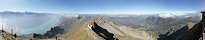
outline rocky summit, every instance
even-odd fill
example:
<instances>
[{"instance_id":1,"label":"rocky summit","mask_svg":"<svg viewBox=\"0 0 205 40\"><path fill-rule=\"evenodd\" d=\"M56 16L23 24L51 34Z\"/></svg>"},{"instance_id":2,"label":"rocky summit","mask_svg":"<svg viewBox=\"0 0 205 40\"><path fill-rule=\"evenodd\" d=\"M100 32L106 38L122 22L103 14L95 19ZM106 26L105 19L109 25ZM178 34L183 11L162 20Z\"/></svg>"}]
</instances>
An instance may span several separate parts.
<instances>
[{"instance_id":1,"label":"rocky summit","mask_svg":"<svg viewBox=\"0 0 205 40\"><path fill-rule=\"evenodd\" d=\"M71 32L63 34L64 35L68 35L61 38L58 39L67 40L154 40L154 38L150 37L152 36L147 33L147 32L135 29L130 28L125 26L119 26L114 24L110 21L109 21L102 17L98 17L94 18L85 22L83 25L75 30L74 30Z\"/></svg>"}]
</instances>

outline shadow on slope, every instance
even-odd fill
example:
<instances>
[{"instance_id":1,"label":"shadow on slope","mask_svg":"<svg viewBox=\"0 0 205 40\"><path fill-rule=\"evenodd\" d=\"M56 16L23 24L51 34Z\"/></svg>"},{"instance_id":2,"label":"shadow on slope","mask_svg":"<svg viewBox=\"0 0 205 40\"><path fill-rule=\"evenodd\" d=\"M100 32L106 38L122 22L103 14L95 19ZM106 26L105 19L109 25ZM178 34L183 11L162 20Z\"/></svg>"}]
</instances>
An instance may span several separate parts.
<instances>
[{"instance_id":1,"label":"shadow on slope","mask_svg":"<svg viewBox=\"0 0 205 40\"><path fill-rule=\"evenodd\" d=\"M159 37L161 37L157 39L160 40L177 40L182 37L183 33L184 35L186 31L187 32L189 28L188 28L187 24L186 26L182 28L175 31L173 30L175 29L173 29L169 31L165 34L160 34Z\"/></svg>"},{"instance_id":2,"label":"shadow on slope","mask_svg":"<svg viewBox=\"0 0 205 40\"><path fill-rule=\"evenodd\" d=\"M92 28L92 29L98 36L102 37L107 40L118 40L118 39L113 37L114 35L114 34L109 32L105 29L104 29L97 25L98 24L94 22Z\"/></svg>"},{"instance_id":3,"label":"shadow on slope","mask_svg":"<svg viewBox=\"0 0 205 40\"><path fill-rule=\"evenodd\" d=\"M57 26L53 28L50 28L52 29L48 31L43 35L49 38L55 37L57 34L61 34L65 32L66 31L58 26Z\"/></svg>"},{"instance_id":4,"label":"shadow on slope","mask_svg":"<svg viewBox=\"0 0 205 40\"><path fill-rule=\"evenodd\" d=\"M178 30L176 32L171 33L170 35L167 35L165 34L165 37L161 37L162 39L161 40L203 40L203 38L202 37L204 37L202 35L205 35L203 34L204 33L204 26L205 26L204 24L205 23L205 12L204 11L200 13L202 13L202 20L199 23L196 24L192 28L190 28L186 26ZM184 28L185 28L185 29ZM187 29L188 28L188 29ZM183 29L184 29L184 30ZM164 39L163 39L164 38Z\"/></svg>"}]
</instances>

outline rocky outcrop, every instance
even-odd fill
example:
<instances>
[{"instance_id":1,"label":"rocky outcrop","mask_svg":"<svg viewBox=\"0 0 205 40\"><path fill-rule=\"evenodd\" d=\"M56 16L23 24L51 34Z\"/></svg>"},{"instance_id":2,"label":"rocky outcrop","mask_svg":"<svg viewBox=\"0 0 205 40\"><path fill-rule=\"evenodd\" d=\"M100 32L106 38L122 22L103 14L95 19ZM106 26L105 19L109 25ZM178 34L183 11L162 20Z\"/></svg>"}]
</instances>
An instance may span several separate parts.
<instances>
[{"instance_id":1,"label":"rocky outcrop","mask_svg":"<svg viewBox=\"0 0 205 40\"><path fill-rule=\"evenodd\" d=\"M187 31L189 32L187 32L183 35L182 36L180 39L181 40L199 40L200 38L201 36L202 38L202 33L204 33L205 21L205 11L200 12L202 13L202 20L198 23L193 26L190 30Z\"/></svg>"},{"instance_id":2,"label":"rocky outcrop","mask_svg":"<svg viewBox=\"0 0 205 40\"><path fill-rule=\"evenodd\" d=\"M92 27L91 27L94 32L99 36L107 40L118 40L118 39L113 37L114 35L114 34L109 32L105 29L101 27L98 25L96 25L98 24L94 22L92 25Z\"/></svg>"},{"instance_id":3,"label":"rocky outcrop","mask_svg":"<svg viewBox=\"0 0 205 40\"><path fill-rule=\"evenodd\" d=\"M65 32L69 32L76 28L78 28L83 25L83 22L84 24L86 20L83 16L80 16L76 17L65 19L65 21L60 24L59 27L65 30Z\"/></svg>"},{"instance_id":4,"label":"rocky outcrop","mask_svg":"<svg viewBox=\"0 0 205 40\"><path fill-rule=\"evenodd\" d=\"M74 30L70 32L66 33L59 37L61 38L58 39L67 40L154 40L147 32L140 30L134 29L124 26L120 26L116 25L110 21L109 21L106 19L102 17L97 17L95 18L94 18L85 22L81 27L77 28Z\"/></svg>"},{"instance_id":5,"label":"rocky outcrop","mask_svg":"<svg viewBox=\"0 0 205 40\"><path fill-rule=\"evenodd\" d=\"M157 39L160 40L177 40L182 37L183 33L184 35L186 31L187 32L189 28L187 27L189 26L186 26L180 29L176 29L178 30L173 29L169 31L165 34L164 35L160 34L159 37L161 37Z\"/></svg>"},{"instance_id":6,"label":"rocky outcrop","mask_svg":"<svg viewBox=\"0 0 205 40\"><path fill-rule=\"evenodd\" d=\"M34 33L30 34L31 38L35 38L42 39L44 38L44 36L40 34L39 34Z\"/></svg>"},{"instance_id":7,"label":"rocky outcrop","mask_svg":"<svg viewBox=\"0 0 205 40\"><path fill-rule=\"evenodd\" d=\"M192 24L189 24L182 28L177 30L178 31L175 31L169 35L167 34L161 35L159 39L162 40L203 40L203 36L205 24L205 11L200 12L202 13L202 20L198 23L194 25ZM194 26L191 26L189 25L193 25ZM168 33L169 33L169 32L168 31Z\"/></svg>"},{"instance_id":8,"label":"rocky outcrop","mask_svg":"<svg viewBox=\"0 0 205 40\"><path fill-rule=\"evenodd\" d=\"M58 26L52 28L44 34L42 35L43 34L39 34L33 33L28 35L30 36L26 37L28 39L34 39L32 40L37 39L46 39L53 38L57 37L58 34L61 34L65 32L64 29L63 29Z\"/></svg>"},{"instance_id":9,"label":"rocky outcrop","mask_svg":"<svg viewBox=\"0 0 205 40\"><path fill-rule=\"evenodd\" d=\"M49 32L48 30L44 35L44 36L49 38L56 37L57 34L61 34L65 32L64 29L63 29L58 26L51 28Z\"/></svg>"}]
</instances>

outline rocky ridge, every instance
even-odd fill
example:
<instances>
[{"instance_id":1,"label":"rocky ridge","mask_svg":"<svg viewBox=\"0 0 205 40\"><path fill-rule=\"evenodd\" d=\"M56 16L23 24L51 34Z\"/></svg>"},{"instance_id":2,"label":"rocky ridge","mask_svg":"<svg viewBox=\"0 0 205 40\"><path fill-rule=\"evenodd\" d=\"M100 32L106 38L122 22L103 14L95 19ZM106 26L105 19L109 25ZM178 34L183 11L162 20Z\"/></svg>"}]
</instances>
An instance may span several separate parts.
<instances>
[{"instance_id":1,"label":"rocky ridge","mask_svg":"<svg viewBox=\"0 0 205 40\"><path fill-rule=\"evenodd\" d=\"M205 39L203 35L204 35L205 31L204 32L205 23L204 25L205 21L205 12L204 11L200 12L202 13L202 19L199 23L195 24L189 23L187 25L180 29L178 29L175 31L170 31L166 33L168 34L161 35L161 37L157 39L160 40L204 40Z\"/></svg>"},{"instance_id":2,"label":"rocky ridge","mask_svg":"<svg viewBox=\"0 0 205 40\"><path fill-rule=\"evenodd\" d=\"M141 30L134 29L124 26L119 26L114 24L110 21L109 21L104 18L100 16L97 17L87 21L80 27L75 30L74 29L71 33L70 31L68 36L67 34L66 38L65 36L61 38L58 39L73 40L105 40L103 39L110 40L154 40L154 38L146 32Z\"/></svg>"}]
</instances>

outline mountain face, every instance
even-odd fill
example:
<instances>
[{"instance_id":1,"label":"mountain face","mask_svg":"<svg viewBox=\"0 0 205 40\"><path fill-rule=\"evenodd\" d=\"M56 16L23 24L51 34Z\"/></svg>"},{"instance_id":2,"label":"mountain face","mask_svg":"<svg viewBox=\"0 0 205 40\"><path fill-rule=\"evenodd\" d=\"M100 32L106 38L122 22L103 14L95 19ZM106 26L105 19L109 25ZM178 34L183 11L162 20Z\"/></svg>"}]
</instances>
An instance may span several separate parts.
<instances>
[{"instance_id":1,"label":"mountain face","mask_svg":"<svg viewBox=\"0 0 205 40\"><path fill-rule=\"evenodd\" d=\"M161 14L144 15L142 15L129 16L123 17L113 16L109 17L111 16L105 16L108 20L112 21L114 24L119 25L126 25L124 26L129 27L135 29L143 30L147 32L149 32L149 34L150 34L154 37L158 38L160 34L165 34L172 29L180 29L184 27L186 25L188 24L186 23L191 23L195 24L199 22L201 19L199 15L200 14L193 14L189 13L191 14L187 13L188 14L184 13L185 14L181 13L183 14L178 13L181 15L173 14L172 15L174 16L170 17L166 17L160 16ZM164 16L166 14L165 12ZM168 12L167 15L169 14Z\"/></svg>"},{"instance_id":2,"label":"mountain face","mask_svg":"<svg viewBox=\"0 0 205 40\"><path fill-rule=\"evenodd\" d=\"M205 13L204 15L205 12L201 12L202 14L202 20L196 24L195 25L193 24L188 24L182 28L180 29L178 29L175 31L172 30L172 31L167 32L167 34L161 35L159 39L160 40L204 40L203 36L204 34L203 35L204 31L204 27L205 23L204 25L205 21L204 23L205 19L204 21L205 17Z\"/></svg>"},{"instance_id":3,"label":"mountain face","mask_svg":"<svg viewBox=\"0 0 205 40\"><path fill-rule=\"evenodd\" d=\"M65 32L66 31L58 26L52 28L43 35L48 38L56 37L57 34L61 34Z\"/></svg>"},{"instance_id":4,"label":"mountain face","mask_svg":"<svg viewBox=\"0 0 205 40\"><path fill-rule=\"evenodd\" d=\"M165 34L169 31L173 29L175 30L183 28L186 24L187 26L187 23L191 23L195 24L199 22L201 20L201 16L198 16L201 14L195 13L197 14L193 13L160 13L162 14L157 14L141 15L128 15L130 14L124 15L100 15L103 16L106 18L108 19L106 20L112 21L115 25L119 25L129 27L135 29L143 30L147 32L154 37L158 38L160 34ZM83 16L91 18L99 15L83 15ZM165 18L165 15L169 15L167 16Z\"/></svg>"},{"instance_id":5,"label":"mountain face","mask_svg":"<svg viewBox=\"0 0 205 40\"><path fill-rule=\"evenodd\" d=\"M178 19L179 18L166 18L156 17L148 16L150 17L146 17L148 18L144 20L146 20L145 23L145 24L150 25L152 26L150 27L155 29L156 28L161 28L162 30L166 30L167 31L174 28L175 29L181 28L187 24L188 23L198 23L200 21L200 17L198 16L190 17ZM147 27L149 27L148 25Z\"/></svg>"},{"instance_id":6,"label":"mountain face","mask_svg":"<svg viewBox=\"0 0 205 40\"><path fill-rule=\"evenodd\" d=\"M204 11L200 12L202 13L202 20L198 23L193 26L190 30L187 30L189 31L185 33L180 39L181 40L204 40L204 36L201 35L205 35L202 33L205 33L204 29L205 25L204 22L205 24L205 12Z\"/></svg>"},{"instance_id":7,"label":"mountain face","mask_svg":"<svg viewBox=\"0 0 205 40\"><path fill-rule=\"evenodd\" d=\"M79 27L83 25L88 19L87 19L83 16L76 16L78 17L74 17L66 19L64 19L66 20L62 22L59 26L59 27L64 29L66 33L67 32L74 30L74 29Z\"/></svg>"},{"instance_id":8,"label":"mountain face","mask_svg":"<svg viewBox=\"0 0 205 40\"><path fill-rule=\"evenodd\" d=\"M104 18L100 17L95 17L97 18L94 18L85 22L83 25L75 30L71 31L73 32L68 32L69 34L66 33L62 35L68 35L66 36L61 36L59 37L63 37L59 39L66 40L104 40L102 39L111 40L147 40L151 39L149 40L154 40L147 32L140 30L134 29L124 26L119 26L114 24L110 21L109 21Z\"/></svg>"}]
</instances>

